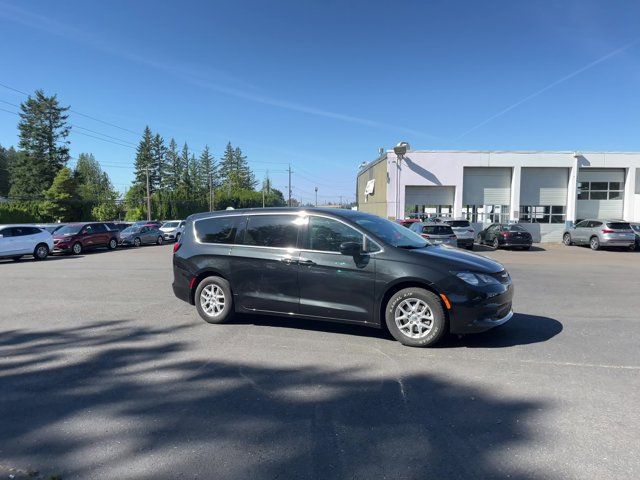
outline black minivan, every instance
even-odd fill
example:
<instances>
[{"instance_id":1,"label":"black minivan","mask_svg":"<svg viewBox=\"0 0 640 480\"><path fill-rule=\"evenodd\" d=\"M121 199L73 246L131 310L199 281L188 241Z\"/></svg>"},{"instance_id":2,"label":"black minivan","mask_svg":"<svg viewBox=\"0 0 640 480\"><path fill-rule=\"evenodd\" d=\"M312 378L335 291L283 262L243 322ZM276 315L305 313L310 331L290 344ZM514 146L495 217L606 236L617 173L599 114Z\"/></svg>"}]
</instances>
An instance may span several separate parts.
<instances>
[{"instance_id":1,"label":"black minivan","mask_svg":"<svg viewBox=\"0 0 640 480\"><path fill-rule=\"evenodd\" d=\"M447 332L462 334L480 332L505 323L512 317L513 286L510 277L501 264L487 258L455 248L433 245L412 231L386 219L356 211L334 209L270 208L225 211L192 215L188 218L181 241L174 245L174 293L178 298L195 305L200 316L209 323L225 323L235 312L283 315L380 327L386 326L395 339L406 345L420 347L434 345Z\"/></svg>"}]
</instances>

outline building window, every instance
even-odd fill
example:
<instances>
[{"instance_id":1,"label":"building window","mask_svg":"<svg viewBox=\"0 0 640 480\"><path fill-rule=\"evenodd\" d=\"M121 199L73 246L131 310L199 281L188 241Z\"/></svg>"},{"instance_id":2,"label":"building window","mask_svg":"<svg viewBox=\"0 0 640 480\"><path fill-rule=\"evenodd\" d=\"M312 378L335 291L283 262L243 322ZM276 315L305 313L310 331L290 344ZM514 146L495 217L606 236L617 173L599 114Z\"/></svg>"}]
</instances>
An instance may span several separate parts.
<instances>
[{"instance_id":1,"label":"building window","mask_svg":"<svg viewBox=\"0 0 640 480\"><path fill-rule=\"evenodd\" d=\"M578 200L604 200L623 199L624 184L621 182L578 182Z\"/></svg>"},{"instance_id":2,"label":"building window","mask_svg":"<svg viewBox=\"0 0 640 480\"><path fill-rule=\"evenodd\" d=\"M527 223L554 223L559 224L565 222L566 214L566 206L560 206L550 205L541 206L535 205L537 206L520 206L520 222Z\"/></svg>"},{"instance_id":3,"label":"building window","mask_svg":"<svg viewBox=\"0 0 640 480\"><path fill-rule=\"evenodd\" d=\"M463 216L471 222L480 223L506 223L509 219L509 205L465 205L463 209Z\"/></svg>"},{"instance_id":4,"label":"building window","mask_svg":"<svg viewBox=\"0 0 640 480\"><path fill-rule=\"evenodd\" d=\"M423 205L415 205L407 206L405 213L407 217L424 219L442 217L453 217L453 205Z\"/></svg>"}]
</instances>

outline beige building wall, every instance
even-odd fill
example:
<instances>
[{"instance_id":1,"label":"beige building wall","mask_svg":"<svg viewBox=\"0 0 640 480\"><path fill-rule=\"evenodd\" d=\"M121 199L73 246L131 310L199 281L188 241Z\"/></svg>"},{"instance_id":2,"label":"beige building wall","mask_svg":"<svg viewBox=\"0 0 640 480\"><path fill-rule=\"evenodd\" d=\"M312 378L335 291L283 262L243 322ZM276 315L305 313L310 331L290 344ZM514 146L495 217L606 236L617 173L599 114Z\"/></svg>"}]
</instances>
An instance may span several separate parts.
<instances>
[{"instance_id":1,"label":"beige building wall","mask_svg":"<svg viewBox=\"0 0 640 480\"><path fill-rule=\"evenodd\" d=\"M386 158L382 158L373 165L359 174L357 178L357 188L358 196L357 200L358 206L358 210L363 212L377 215L384 218L388 217L387 216L387 163ZM364 193L367 182L375 178L375 184L374 193L365 197Z\"/></svg>"}]
</instances>

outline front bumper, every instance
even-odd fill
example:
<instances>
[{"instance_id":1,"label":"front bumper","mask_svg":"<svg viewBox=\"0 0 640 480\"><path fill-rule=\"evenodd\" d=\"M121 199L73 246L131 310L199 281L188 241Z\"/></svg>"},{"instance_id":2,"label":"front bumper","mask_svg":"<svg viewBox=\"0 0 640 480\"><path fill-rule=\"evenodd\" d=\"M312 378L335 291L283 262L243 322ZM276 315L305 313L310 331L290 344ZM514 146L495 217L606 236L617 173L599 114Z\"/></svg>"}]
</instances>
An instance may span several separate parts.
<instances>
[{"instance_id":1,"label":"front bumper","mask_svg":"<svg viewBox=\"0 0 640 480\"><path fill-rule=\"evenodd\" d=\"M58 244L54 244L53 248L51 249L51 253L68 253L72 251L72 245L70 244L64 244L62 245Z\"/></svg>"},{"instance_id":2,"label":"front bumper","mask_svg":"<svg viewBox=\"0 0 640 480\"><path fill-rule=\"evenodd\" d=\"M166 241L174 241L176 237L175 233L163 233L163 239Z\"/></svg>"},{"instance_id":3,"label":"front bumper","mask_svg":"<svg viewBox=\"0 0 640 480\"><path fill-rule=\"evenodd\" d=\"M479 333L504 324L513 317L512 303L514 290L513 284L510 282L506 284L494 285L481 288L465 288L455 293L446 293L453 307L449 311L450 332L456 334Z\"/></svg>"}]
</instances>

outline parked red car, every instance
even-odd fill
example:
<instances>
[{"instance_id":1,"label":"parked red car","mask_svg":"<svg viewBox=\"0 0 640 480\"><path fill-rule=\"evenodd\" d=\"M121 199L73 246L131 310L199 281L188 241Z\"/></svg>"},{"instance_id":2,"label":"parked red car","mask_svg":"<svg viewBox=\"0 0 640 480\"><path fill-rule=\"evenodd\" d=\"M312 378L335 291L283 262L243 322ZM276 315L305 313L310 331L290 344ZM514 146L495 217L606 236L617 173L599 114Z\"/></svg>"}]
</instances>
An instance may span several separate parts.
<instances>
[{"instance_id":1,"label":"parked red car","mask_svg":"<svg viewBox=\"0 0 640 480\"><path fill-rule=\"evenodd\" d=\"M67 225L55 232L53 239L54 247L52 253L68 253L79 254L89 249L105 247L111 250L117 248L119 241L119 232L108 228L104 223L76 223Z\"/></svg>"}]
</instances>

